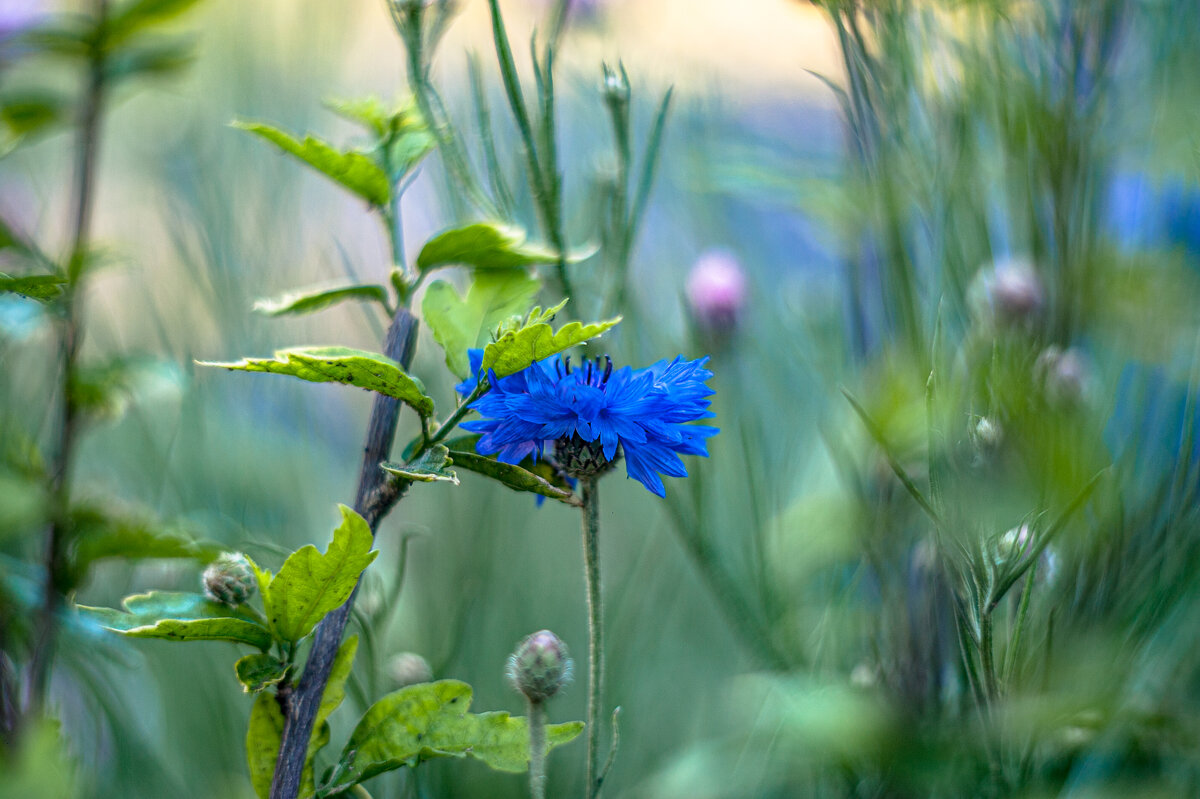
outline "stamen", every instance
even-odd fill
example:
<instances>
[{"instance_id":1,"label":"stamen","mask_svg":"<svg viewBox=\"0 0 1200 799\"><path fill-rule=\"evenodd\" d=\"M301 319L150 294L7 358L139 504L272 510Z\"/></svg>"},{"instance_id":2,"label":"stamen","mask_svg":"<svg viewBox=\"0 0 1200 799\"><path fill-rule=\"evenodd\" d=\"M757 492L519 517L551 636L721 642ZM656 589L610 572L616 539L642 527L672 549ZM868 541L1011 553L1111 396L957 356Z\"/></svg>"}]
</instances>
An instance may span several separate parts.
<instances>
[{"instance_id":1,"label":"stamen","mask_svg":"<svg viewBox=\"0 0 1200 799\"><path fill-rule=\"evenodd\" d=\"M571 374L571 358L569 355L564 358L565 368L566 374L569 375Z\"/></svg>"},{"instance_id":2,"label":"stamen","mask_svg":"<svg viewBox=\"0 0 1200 799\"><path fill-rule=\"evenodd\" d=\"M606 385L613 371L613 363L610 356L606 354L604 357L606 365L602 380L601 385Z\"/></svg>"}]
</instances>

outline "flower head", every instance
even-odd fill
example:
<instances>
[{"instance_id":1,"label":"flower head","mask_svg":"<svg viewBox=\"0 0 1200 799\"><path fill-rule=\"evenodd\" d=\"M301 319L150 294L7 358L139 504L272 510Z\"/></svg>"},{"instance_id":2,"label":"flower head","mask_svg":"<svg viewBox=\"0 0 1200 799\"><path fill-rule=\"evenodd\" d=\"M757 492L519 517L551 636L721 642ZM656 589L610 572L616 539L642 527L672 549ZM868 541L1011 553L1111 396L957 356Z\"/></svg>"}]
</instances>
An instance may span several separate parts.
<instances>
[{"instance_id":1,"label":"flower head","mask_svg":"<svg viewBox=\"0 0 1200 799\"><path fill-rule=\"evenodd\" d=\"M726 251L713 250L703 254L696 262L689 274L686 286L687 299L692 315L703 328L720 332L727 332L735 327L746 300L746 281L744 273L736 258Z\"/></svg>"},{"instance_id":2,"label":"flower head","mask_svg":"<svg viewBox=\"0 0 1200 799\"><path fill-rule=\"evenodd\" d=\"M546 445L552 445L554 461L572 478L591 477L610 470L623 454L628 475L659 496L666 496L660 474L683 478L687 473L678 455L707 455L706 439L719 432L715 427L687 423L714 415L708 409L712 390L704 383L713 375L705 366L707 358L687 361L680 357L637 370L626 367L614 370L610 359L587 361L573 370L569 357L545 359L509 377L499 378L488 372L489 390L472 407L485 418L462 425L465 429L483 434L476 447L481 454L496 455L499 461L514 464L546 456ZM474 385L470 379L457 388L466 394ZM481 356L473 350L470 362L478 369Z\"/></svg>"}]
</instances>

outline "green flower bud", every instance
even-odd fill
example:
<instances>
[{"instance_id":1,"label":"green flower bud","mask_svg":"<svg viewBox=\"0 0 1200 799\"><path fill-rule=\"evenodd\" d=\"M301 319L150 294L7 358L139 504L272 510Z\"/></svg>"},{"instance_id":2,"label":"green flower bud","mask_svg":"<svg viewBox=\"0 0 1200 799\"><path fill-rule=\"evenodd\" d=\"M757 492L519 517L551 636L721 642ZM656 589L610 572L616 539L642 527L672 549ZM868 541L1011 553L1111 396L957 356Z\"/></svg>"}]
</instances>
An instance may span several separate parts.
<instances>
[{"instance_id":1,"label":"green flower bud","mask_svg":"<svg viewBox=\"0 0 1200 799\"><path fill-rule=\"evenodd\" d=\"M526 637L508 659L507 676L513 687L533 703L545 702L572 680L573 662L564 643L551 631L543 630Z\"/></svg>"},{"instance_id":2,"label":"green flower bud","mask_svg":"<svg viewBox=\"0 0 1200 799\"><path fill-rule=\"evenodd\" d=\"M205 569L202 579L204 592L211 600L233 607L244 604L254 593L256 586L255 578L249 565L240 553L223 553Z\"/></svg>"}]
</instances>

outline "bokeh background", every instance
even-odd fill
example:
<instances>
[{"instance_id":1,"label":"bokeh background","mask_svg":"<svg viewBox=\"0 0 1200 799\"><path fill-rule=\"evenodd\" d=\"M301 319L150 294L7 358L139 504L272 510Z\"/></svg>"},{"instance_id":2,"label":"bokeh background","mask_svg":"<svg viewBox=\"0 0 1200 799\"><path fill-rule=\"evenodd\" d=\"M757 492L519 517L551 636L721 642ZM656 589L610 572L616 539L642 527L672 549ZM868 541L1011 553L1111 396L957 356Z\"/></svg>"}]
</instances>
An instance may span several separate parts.
<instances>
[{"instance_id":1,"label":"bokeh background","mask_svg":"<svg viewBox=\"0 0 1200 799\"><path fill-rule=\"evenodd\" d=\"M627 363L710 354L719 435L661 501L621 475L604 481L602 554L608 618L609 703L621 706L619 749L606 797L895 796L1194 796L1199 789L1200 614L1197 602L1193 379L1200 238L1197 72L1200 14L1188 0L1109 2L861 2L867 56L855 63L826 8L781 0L594 0L578 8L559 57L560 133L569 232L580 243L596 236L595 198L613 162L599 63L622 60L633 82L635 137L644 141L662 90L676 87L657 179L629 276L626 322L602 343ZM149 509L273 567L303 543L323 544L354 489L370 397L352 389L197 368L195 360L229 360L298 344L341 344L375 351L387 320L374 309L346 305L301 318L270 319L250 312L255 299L301 285L350 279L382 283L390 267L385 236L359 201L227 125L245 117L348 142L356 131L321 106L327 97L404 96L404 53L382 1L207 0L172 26L195 38L195 60L184 72L121 89L104 124L95 229L107 261L87 287L85 359L134 352L156 363L122 412L86 437L77 464L78 492L100 502ZM964 688L947 589L932 571L928 526L841 392L844 386L863 401L923 486L927 478L923 360L940 339L947 361L968 372L979 322L967 295L978 269L1013 257L1032 261L1045 287L1037 346L1076 347L1086 365L1072 410L1013 419L1028 437L1068 429L1055 466L1026 450L1028 481L973 477L958 484L994 539L1107 466L1104 488L1055 547L1032 592L1026 654L994 719L981 723ZM346 736L365 701L395 687L388 665L399 652L420 653L437 676L469 681L477 709L524 710L504 679L504 661L520 637L546 627L560 634L585 669L586 625L578 514L464 476L464 486L420 486L385 521L359 603L369 613L398 596L360 653L349 701L333 718L335 742ZM251 701L234 679L234 646L125 640L75 622L51 684L62 734L12 768L11 796L250 797L243 743ZM0 214L55 253L65 247L72 139L62 132L24 142L0 160ZM0 430L43 436L54 377L52 327L26 299L0 297ZM518 175L519 144L503 106L485 1L466 0L435 60L436 80L473 148L466 52L478 52L497 119L497 149ZM470 761L438 761L376 781L372 796L521 797L526 782ZM136 590L194 590L200 567L186 561L102 562L74 599L111 607ZM0 544L14 595L38 577L28 487L6 471L0 490ZM408 253L455 218L436 154L403 200ZM692 268L716 260L744 277L732 317L707 325L686 287ZM551 754L549 796L579 791L584 746L581 740ZM423 335L413 368L442 404L453 396L438 345ZM0 87L77 82L72 72L36 61L5 68ZM522 42L547 11L542 3L504 0L510 34ZM606 285L600 256L573 267L589 312ZM550 706L551 721L584 717L582 683ZM979 410L959 414L954 441L969 446ZM992 744L1017 765L999 777L989 765ZM1010 394L1036 390L1028 374L1008 380ZM922 347L909 337L904 308L912 310ZM874 88L856 94L856 67ZM24 3L47 15L72 8ZM406 416L398 442L417 432Z\"/></svg>"}]
</instances>

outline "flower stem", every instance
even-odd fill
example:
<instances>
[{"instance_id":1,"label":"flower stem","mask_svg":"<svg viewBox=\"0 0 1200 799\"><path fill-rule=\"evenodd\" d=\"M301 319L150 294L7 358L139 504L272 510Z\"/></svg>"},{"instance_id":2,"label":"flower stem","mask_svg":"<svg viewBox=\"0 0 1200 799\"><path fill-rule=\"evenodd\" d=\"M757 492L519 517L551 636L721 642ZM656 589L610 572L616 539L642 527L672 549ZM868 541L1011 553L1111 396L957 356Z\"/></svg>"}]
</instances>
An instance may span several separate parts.
<instances>
[{"instance_id":1,"label":"flower stem","mask_svg":"<svg viewBox=\"0 0 1200 799\"><path fill-rule=\"evenodd\" d=\"M530 699L529 706L530 759L529 766L531 799L545 799L546 770L545 766L546 746L546 714L543 702Z\"/></svg>"},{"instance_id":2,"label":"flower stem","mask_svg":"<svg viewBox=\"0 0 1200 799\"><path fill-rule=\"evenodd\" d=\"M597 769L600 730L599 723L602 713L602 698L604 678L603 615L598 538L599 532L599 513L598 490L594 477L580 480L583 509L583 546L589 620L589 660L585 799L595 799L601 792Z\"/></svg>"}]
</instances>

